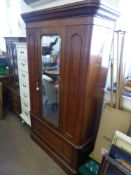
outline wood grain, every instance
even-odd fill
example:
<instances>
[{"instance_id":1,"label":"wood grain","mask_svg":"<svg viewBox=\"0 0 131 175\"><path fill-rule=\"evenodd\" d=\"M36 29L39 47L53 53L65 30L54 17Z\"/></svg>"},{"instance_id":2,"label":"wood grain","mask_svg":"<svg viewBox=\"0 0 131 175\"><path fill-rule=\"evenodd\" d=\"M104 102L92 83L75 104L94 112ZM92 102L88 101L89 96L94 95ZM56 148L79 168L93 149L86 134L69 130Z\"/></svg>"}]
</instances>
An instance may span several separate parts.
<instances>
[{"instance_id":1,"label":"wood grain","mask_svg":"<svg viewBox=\"0 0 131 175\"><path fill-rule=\"evenodd\" d=\"M27 29L27 34L29 69L31 104L31 113L32 127L31 131L32 139L37 143L64 168L67 173L72 175L77 174L79 165L86 160L91 151L93 150L98 129L103 100L104 90L108 68L109 54L114 25L114 22L119 14L107 7L94 2L90 3L86 1L77 3L44 10L23 14L22 16L26 23ZM41 37L45 35L59 35L61 39L60 87L59 110L59 117L58 126L54 125L48 121L44 119L42 111L42 82L40 81L41 73ZM36 91L36 83L39 82L39 91Z\"/></svg>"}]
</instances>

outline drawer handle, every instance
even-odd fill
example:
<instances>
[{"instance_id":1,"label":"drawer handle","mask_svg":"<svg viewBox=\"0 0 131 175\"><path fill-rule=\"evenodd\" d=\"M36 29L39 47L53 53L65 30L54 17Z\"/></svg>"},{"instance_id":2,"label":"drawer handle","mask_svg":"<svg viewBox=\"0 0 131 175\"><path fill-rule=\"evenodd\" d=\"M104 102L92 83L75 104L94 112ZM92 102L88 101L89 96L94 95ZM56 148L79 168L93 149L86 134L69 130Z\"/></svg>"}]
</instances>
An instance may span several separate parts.
<instances>
[{"instance_id":1,"label":"drawer handle","mask_svg":"<svg viewBox=\"0 0 131 175\"><path fill-rule=\"evenodd\" d=\"M21 66L25 66L25 63L21 63Z\"/></svg>"},{"instance_id":2,"label":"drawer handle","mask_svg":"<svg viewBox=\"0 0 131 175\"><path fill-rule=\"evenodd\" d=\"M27 114L29 113L25 112L26 115L29 115Z\"/></svg>"},{"instance_id":3,"label":"drawer handle","mask_svg":"<svg viewBox=\"0 0 131 175\"><path fill-rule=\"evenodd\" d=\"M27 107L28 105L24 103L24 106Z\"/></svg>"},{"instance_id":4,"label":"drawer handle","mask_svg":"<svg viewBox=\"0 0 131 175\"><path fill-rule=\"evenodd\" d=\"M27 95L25 94L22 95L26 98L27 98Z\"/></svg>"},{"instance_id":5,"label":"drawer handle","mask_svg":"<svg viewBox=\"0 0 131 175\"><path fill-rule=\"evenodd\" d=\"M23 84L23 87L27 87L26 84Z\"/></svg>"},{"instance_id":6,"label":"drawer handle","mask_svg":"<svg viewBox=\"0 0 131 175\"><path fill-rule=\"evenodd\" d=\"M22 77L24 77L24 79L26 75L22 73Z\"/></svg>"},{"instance_id":7,"label":"drawer handle","mask_svg":"<svg viewBox=\"0 0 131 175\"><path fill-rule=\"evenodd\" d=\"M24 51L20 51L21 54L24 54Z\"/></svg>"}]
</instances>

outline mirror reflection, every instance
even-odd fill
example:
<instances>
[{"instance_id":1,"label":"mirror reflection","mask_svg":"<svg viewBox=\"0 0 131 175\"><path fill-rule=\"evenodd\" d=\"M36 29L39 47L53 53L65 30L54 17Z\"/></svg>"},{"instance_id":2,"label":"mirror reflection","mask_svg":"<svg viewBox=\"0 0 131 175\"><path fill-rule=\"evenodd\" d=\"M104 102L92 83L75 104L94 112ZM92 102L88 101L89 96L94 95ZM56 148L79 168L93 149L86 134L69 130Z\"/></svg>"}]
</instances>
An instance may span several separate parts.
<instances>
[{"instance_id":1,"label":"mirror reflection","mask_svg":"<svg viewBox=\"0 0 131 175\"><path fill-rule=\"evenodd\" d=\"M43 117L52 123L56 125L58 124L58 120L59 102L59 89L60 71L60 50L61 40L60 36L56 35L51 35L53 36L42 36L41 42L42 64L42 91L43 99L42 97L43 113Z\"/></svg>"}]
</instances>

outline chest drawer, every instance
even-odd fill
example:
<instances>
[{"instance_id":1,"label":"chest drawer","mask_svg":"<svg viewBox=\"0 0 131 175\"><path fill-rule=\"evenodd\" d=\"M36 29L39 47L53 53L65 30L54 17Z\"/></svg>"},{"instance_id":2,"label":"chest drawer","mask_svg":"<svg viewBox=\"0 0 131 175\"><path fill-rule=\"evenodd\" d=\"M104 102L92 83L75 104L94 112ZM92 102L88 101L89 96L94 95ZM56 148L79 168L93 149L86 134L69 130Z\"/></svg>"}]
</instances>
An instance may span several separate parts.
<instances>
[{"instance_id":1,"label":"chest drawer","mask_svg":"<svg viewBox=\"0 0 131 175\"><path fill-rule=\"evenodd\" d=\"M23 111L22 112L20 115L23 120L29 125L31 125L30 119L30 115L29 111L25 111L27 110Z\"/></svg>"},{"instance_id":2,"label":"chest drawer","mask_svg":"<svg viewBox=\"0 0 131 175\"><path fill-rule=\"evenodd\" d=\"M18 47L17 50L17 57L19 58L23 58L27 59L27 48L25 47Z\"/></svg>"},{"instance_id":3,"label":"chest drawer","mask_svg":"<svg viewBox=\"0 0 131 175\"><path fill-rule=\"evenodd\" d=\"M28 91L29 91L29 82L25 80L27 79L22 80L21 78L19 82L20 84L20 88L23 92L23 90Z\"/></svg>"},{"instance_id":4,"label":"chest drawer","mask_svg":"<svg viewBox=\"0 0 131 175\"><path fill-rule=\"evenodd\" d=\"M19 111L18 114L20 113L21 109L20 103L20 99L16 96L12 96L12 94L8 94L8 104L9 108L13 111L15 110Z\"/></svg>"},{"instance_id":5,"label":"chest drawer","mask_svg":"<svg viewBox=\"0 0 131 175\"><path fill-rule=\"evenodd\" d=\"M19 88L17 88L11 84L6 84L3 89L4 101L4 105L17 115L19 115L21 112L21 106L20 99Z\"/></svg>"},{"instance_id":6,"label":"chest drawer","mask_svg":"<svg viewBox=\"0 0 131 175\"><path fill-rule=\"evenodd\" d=\"M23 82L24 81L29 82L28 73L27 72L19 71L19 80Z\"/></svg>"},{"instance_id":7,"label":"chest drawer","mask_svg":"<svg viewBox=\"0 0 131 175\"><path fill-rule=\"evenodd\" d=\"M22 112L23 110L30 111L30 105L29 101L28 101L21 99Z\"/></svg>"},{"instance_id":8,"label":"chest drawer","mask_svg":"<svg viewBox=\"0 0 131 175\"><path fill-rule=\"evenodd\" d=\"M28 72L28 67L27 60L19 59L18 62L18 67L19 71L22 70L20 71Z\"/></svg>"},{"instance_id":9,"label":"chest drawer","mask_svg":"<svg viewBox=\"0 0 131 175\"><path fill-rule=\"evenodd\" d=\"M23 100L28 102L29 103L30 102L29 95L29 91L22 88L21 87L20 92L21 102Z\"/></svg>"},{"instance_id":10,"label":"chest drawer","mask_svg":"<svg viewBox=\"0 0 131 175\"><path fill-rule=\"evenodd\" d=\"M30 117L30 115L29 110L26 110L26 108L22 108L22 112L25 116Z\"/></svg>"},{"instance_id":11,"label":"chest drawer","mask_svg":"<svg viewBox=\"0 0 131 175\"><path fill-rule=\"evenodd\" d=\"M18 103L19 99L19 96L17 96L11 92L9 90L8 95L8 99L9 97L11 101L15 103Z\"/></svg>"},{"instance_id":12,"label":"chest drawer","mask_svg":"<svg viewBox=\"0 0 131 175\"><path fill-rule=\"evenodd\" d=\"M48 128L38 121L36 120L32 120L32 128L33 132L39 136L37 137L40 137L48 147L50 147L51 150L53 150L61 157L69 164L71 163L72 153L72 147L65 142L64 140L60 138L55 134L51 132Z\"/></svg>"}]
</instances>

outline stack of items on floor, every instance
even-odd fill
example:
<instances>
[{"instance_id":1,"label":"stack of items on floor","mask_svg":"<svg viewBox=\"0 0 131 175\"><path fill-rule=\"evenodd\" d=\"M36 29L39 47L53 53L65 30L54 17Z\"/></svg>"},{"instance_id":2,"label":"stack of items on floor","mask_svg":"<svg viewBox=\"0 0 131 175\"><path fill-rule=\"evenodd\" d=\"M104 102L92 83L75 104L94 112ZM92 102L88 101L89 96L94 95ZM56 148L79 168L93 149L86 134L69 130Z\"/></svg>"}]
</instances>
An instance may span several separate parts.
<instances>
[{"instance_id":1,"label":"stack of items on floor","mask_svg":"<svg viewBox=\"0 0 131 175\"><path fill-rule=\"evenodd\" d=\"M97 175L99 171L100 166L99 163L94 160L90 157L89 157L86 162L79 167L79 174L82 175Z\"/></svg>"},{"instance_id":2,"label":"stack of items on floor","mask_svg":"<svg viewBox=\"0 0 131 175\"><path fill-rule=\"evenodd\" d=\"M0 76L5 76L7 73L8 60L6 56L1 55L0 58Z\"/></svg>"},{"instance_id":3,"label":"stack of items on floor","mask_svg":"<svg viewBox=\"0 0 131 175\"><path fill-rule=\"evenodd\" d=\"M131 137L128 136L118 131L116 131L112 142L111 149L110 148L109 153L106 153L103 158L101 166L99 173L99 175L131 175Z\"/></svg>"}]
</instances>

